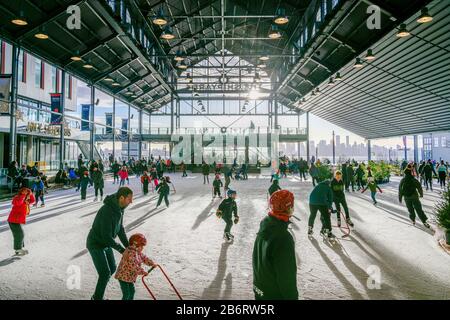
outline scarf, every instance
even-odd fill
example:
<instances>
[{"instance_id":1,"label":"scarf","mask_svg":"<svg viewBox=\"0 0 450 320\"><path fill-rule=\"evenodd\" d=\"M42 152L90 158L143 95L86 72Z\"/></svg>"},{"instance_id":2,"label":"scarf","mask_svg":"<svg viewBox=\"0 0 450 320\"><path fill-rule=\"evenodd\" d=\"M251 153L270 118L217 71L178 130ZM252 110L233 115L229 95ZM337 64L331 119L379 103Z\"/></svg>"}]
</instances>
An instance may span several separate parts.
<instances>
[{"instance_id":1,"label":"scarf","mask_svg":"<svg viewBox=\"0 0 450 320\"><path fill-rule=\"evenodd\" d=\"M270 213L269 211L269 216L273 217L277 219L285 222L289 222L289 218L290 218L288 215L280 214L273 211L271 211Z\"/></svg>"}]
</instances>

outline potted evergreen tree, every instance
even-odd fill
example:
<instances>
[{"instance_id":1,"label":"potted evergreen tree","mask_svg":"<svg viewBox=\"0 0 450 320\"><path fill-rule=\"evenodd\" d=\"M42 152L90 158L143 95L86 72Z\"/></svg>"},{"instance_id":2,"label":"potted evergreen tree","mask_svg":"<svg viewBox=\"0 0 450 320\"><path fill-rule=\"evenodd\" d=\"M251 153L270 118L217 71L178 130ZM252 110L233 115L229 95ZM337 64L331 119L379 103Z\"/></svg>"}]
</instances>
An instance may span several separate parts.
<instances>
[{"instance_id":1,"label":"potted evergreen tree","mask_svg":"<svg viewBox=\"0 0 450 320\"><path fill-rule=\"evenodd\" d=\"M445 230L445 234L446 240L447 245L450 245L450 184L442 194L442 197L435 207L436 213L436 220L439 226L441 227Z\"/></svg>"}]
</instances>

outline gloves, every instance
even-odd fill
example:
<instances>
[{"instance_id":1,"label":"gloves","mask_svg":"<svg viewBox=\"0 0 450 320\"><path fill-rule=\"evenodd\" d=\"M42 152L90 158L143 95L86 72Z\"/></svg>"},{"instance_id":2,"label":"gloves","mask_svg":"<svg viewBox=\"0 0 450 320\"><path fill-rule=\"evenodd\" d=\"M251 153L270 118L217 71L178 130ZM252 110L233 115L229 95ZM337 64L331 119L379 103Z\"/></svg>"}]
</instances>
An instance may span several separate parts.
<instances>
[{"instance_id":1,"label":"gloves","mask_svg":"<svg viewBox=\"0 0 450 320\"><path fill-rule=\"evenodd\" d=\"M221 210L217 210L216 213L217 218L220 218L218 219L222 218L222 214L223 214Z\"/></svg>"},{"instance_id":2,"label":"gloves","mask_svg":"<svg viewBox=\"0 0 450 320\"><path fill-rule=\"evenodd\" d=\"M236 216L234 220L234 224L237 224L239 221L239 216Z\"/></svg>"}]
</instances>

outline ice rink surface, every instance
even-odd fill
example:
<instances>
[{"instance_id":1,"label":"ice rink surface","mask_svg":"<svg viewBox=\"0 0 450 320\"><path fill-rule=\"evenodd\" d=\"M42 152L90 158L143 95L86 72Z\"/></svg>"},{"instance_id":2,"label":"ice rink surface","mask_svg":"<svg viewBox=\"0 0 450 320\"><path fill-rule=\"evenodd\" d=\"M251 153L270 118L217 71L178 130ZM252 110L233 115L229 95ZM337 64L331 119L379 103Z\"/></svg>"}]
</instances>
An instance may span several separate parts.
<instances>
[{"instance_id":1,"label":"ice rink surface","mask_svg":"<svg viewBox=\"0 0 450 320\"><path fill-rule=\"evenodd\" d=\"M319 236L320 220L317 216L313 239L307 238L308 199L312 186L311 181L301 182L297 178L289 177L280 181L281 187L295 193L295 216L292 220L291 230L295 238L298 269L298 286L300 299L450 299L450 256L440 248L430 232L417 220L417 227L411 224L404 204L399 204L397 195L398 177L386 185L380 185L384 192L378 195L377 208L371 203L369 191L347 193L347 199L355 229L348 238L343 238L339 229L333 230L340 241L331 246ZM126 209L124 223L128 236L136 232L144 233L149 241L144 253L163 266L185 299L253 299L252 286L252 247L260 221L267 213L267 192L271 178L252 174L247 181L232 181L231 187L237 191L240 222L231 229L236 238L233 244L225 244L222 238L224 225L214 214L221 200L212 200L211 185L204 185L202 175L190 175L186 179L178 173L170 175L176 189L170 196L171 206L166 210L164 204L156 211L156 193L143 197L137 178L132 178L130 186L135 192L134 202ZM86 238L96 213L102 203L93 201L93 188L89 188L87 202L80 202L80 195L73 189L55 191L46 196L46 208L32 209L25 229L25 244L30 254L23 257L12 257L12 235L6 221L10 208L10 202L0 202L0 299L90 299L96 283L97 274L85 246ZM158 299L177 299L159 271L153 271L147 281ZM439 198L439 186L432 192L426 192L422 203L426 213L433 222L433 205ZM105 297L109 299L121 299L118 281L112 278L108 286ZM136 299L151 299L139 278L136 287ZM117 188L110 179L105 182L106 195L113 193ZM117 265L121 255L115 252Z\"/></svg>"}]
</instances>

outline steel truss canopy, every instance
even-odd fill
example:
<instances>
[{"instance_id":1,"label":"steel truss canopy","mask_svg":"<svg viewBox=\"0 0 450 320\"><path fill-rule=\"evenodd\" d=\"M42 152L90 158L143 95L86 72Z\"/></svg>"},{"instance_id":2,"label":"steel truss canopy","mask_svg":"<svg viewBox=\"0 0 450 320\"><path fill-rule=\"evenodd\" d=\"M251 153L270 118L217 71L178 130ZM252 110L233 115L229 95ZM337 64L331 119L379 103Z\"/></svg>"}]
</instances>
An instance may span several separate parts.
<instances>
[{"instance_id":1,"label":"steel truss canopy","mask_svg":"<svg viewBox=\"0 0 450 320\"><path fill-rule=\"evenodd\" d=\"M450 35L449 0L438 1L402 0L392 1L370 0L40 0L0 1L0 37L75 75L84 81L140 108L153 112L166 105L173 99L183 99L190 88L185 80L190 72L195 85L207 82L220 82L224 74L231 83L255 81L257 72L269 97L298 112L308 111L366 138L374 138L450 129L449 94L450 89L449 42ZM66 24L70 14L66 9L73 4L80 9L81 29L69 30ZM370 8L378 8L381 20L379 27L369 30L367 26ZM416 21L425 7L433 18L431 22L420 24ZM396 36L403 22L411 35L401 39ZM364 59L370 48L377 59L368 61ZM362 58L363 68L353 69L356 58ZM19 18L25 20L28 24L19 26L10 21ZM35 38L38 33L49 35L47 40ZM336 73L341 75L342 81L337 82ZM213 65L204 62L215 60Z\"/></svg>"}]
</instances>

